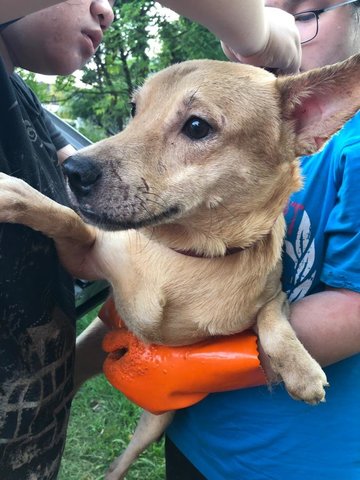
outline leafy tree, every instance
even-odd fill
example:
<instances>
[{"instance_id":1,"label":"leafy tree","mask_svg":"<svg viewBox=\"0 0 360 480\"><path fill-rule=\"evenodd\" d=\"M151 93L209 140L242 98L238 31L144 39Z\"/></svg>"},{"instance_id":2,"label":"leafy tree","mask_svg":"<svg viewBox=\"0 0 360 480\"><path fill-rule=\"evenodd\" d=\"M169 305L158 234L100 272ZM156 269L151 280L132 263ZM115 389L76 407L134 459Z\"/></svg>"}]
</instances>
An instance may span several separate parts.
<instances>
[{"instance_id":1,"label":"leafy tree","mask_svg":"<svg viewBox=\"0 0 360 480\"><path fill-rule=\"evenodd\" d=\"M160 52L154 63L155 68L158 70L172 64L186 60L206 58L210 59L225 60L225 57L220 46L219 40L210 32L200 25L180 16L177 21L169 22L165 20L161 21L159 28L159 37L162 47Z\"/></svg>"},{"instance_id":2,"label":"leafy tree","mask_svg":"<svg viewBox=\"0 0 360 480\"><path fill-rule=\"evenodd\" d=\"M34 91L41 102L46 103L51 102L52 96L55 102L57 96L56 92L51 85L38 81L35 73L26 71L22 70L19 72L21 76L25 81L30 88Z\"/></svg>"}]
</instances>

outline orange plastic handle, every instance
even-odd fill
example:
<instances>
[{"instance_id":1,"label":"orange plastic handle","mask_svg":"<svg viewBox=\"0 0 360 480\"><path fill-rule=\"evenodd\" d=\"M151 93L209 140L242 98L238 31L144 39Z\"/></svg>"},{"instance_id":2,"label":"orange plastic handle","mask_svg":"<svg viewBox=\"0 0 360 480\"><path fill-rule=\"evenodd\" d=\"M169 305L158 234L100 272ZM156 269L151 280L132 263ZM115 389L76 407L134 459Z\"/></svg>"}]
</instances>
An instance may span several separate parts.
<instances>
[{"instance_id":1,"label":"orange plastic handle","mask_svg":"<svg viewBox=\"0 0 360 480\"><path fill-rule=\"evenodd\" d=\"M266 379L258 358L257 337L249 331L229 336L212 338L196 344L180 347L170 347L162 345L150 345L143 343L123 326L108 333L104 338L103 347L108 354L103 367L106 377L113 386L122 392L133 402L152 413L160 414L166 411L187 407L200 401L210 393L250 387L265 384ZM98 314L108 325L117 326L123 323L111 302ZM108 314L112 314L109 322Z\"/></svg>"}]
</instances>

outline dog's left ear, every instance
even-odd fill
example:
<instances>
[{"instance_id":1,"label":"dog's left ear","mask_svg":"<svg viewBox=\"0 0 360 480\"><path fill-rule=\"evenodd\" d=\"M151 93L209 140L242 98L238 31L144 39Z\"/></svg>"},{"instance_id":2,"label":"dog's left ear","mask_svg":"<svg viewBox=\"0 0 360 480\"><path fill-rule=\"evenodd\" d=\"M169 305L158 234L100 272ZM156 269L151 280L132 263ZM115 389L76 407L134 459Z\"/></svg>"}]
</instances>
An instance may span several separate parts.
<instances>
[{"instance_id":1,"label":"dog's left ear","mask_svg":"<svg viewBox=\"0 0 360 480\"><path fill-rule=\"evenodd\" d=\"M298 75L278 78L277 83L281 96L283 119L290 123L295 132L296 138L296 154L299 156L313 153L319 150L325 142L329 138L350 118L355 114L360 107L360 53L345 61L330 66L317 69Z\"/></svg>"}]
</instances>

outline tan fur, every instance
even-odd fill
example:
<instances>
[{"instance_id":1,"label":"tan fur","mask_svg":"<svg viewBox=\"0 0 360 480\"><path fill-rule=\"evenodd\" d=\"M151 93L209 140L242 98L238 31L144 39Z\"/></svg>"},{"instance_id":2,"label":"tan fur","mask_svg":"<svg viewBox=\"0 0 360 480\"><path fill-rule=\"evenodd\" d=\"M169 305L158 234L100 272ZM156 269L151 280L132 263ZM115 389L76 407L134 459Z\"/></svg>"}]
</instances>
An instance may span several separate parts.
<instances>
[{"instance_id":1,"label":"tan fur","mask_svg":"<svg viewBox=\"0 0 360 480\"><path fill-rule=\"evenodd\" d=\"M243 65L210 61L193 61L173 66L153 76L135 95L137 113L126 129L119 134L83 150L75 159L80 162L90 159L101 167L101 176L87 196L72 199L75 206L85 219L106 230L131 228L124 232L101 231L84 224L74 212L43 197L21 181L2 175L0 179L0 220L24 223L54 238L64 264L76 275L105 277L111 282L118 310L131 330L145 341L175 345L191 343L216 334L231 334L257 325L260 340L275 372L280 375L291 395L314 404L324 399L326 378L320 367L299 342L288 321L288 306L280 285L282 244L285 230L283 212L290 194L301 187L297 156L316 151L360 106L359 84L360 56L346 62L293 77L278 79L263 70ZM171 414L158 422L147 415L141 422L140 437L148 421L157 426L135 447L117 462L107 476L109 480L121 478L141 449L158 435L171 418ZM193 116L206 120L211 126L211 134L200 140L191 140L183 132L184 123ZM178 250L197 252L202 258L185 255ZM225 255L228 248L240 248L237 253Z\"/></svg>"}]
</instances>

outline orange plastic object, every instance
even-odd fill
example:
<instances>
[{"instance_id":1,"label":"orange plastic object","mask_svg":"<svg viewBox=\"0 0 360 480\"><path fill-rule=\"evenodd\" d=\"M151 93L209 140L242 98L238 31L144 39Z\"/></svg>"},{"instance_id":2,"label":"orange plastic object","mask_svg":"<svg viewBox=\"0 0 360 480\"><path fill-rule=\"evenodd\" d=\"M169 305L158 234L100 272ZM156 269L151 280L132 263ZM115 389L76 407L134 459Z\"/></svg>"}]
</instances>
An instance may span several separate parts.
<instances>
[{"instance_id":1,"label":"orange plastic object","mask_svg":"<svg viewBox=\"0 0 360 480\"><path fill-rule=\"evenodd\" d=\"M126 328L125 324L118 313L116 309L113 297L109 297L105 303L102 306L97 316L105 323L105 325L111 329L117 328L121 328L125 327Z\"/></svg>"},{"instance_id":2,"label":"orange plastic object","mask_svg":"<svg viewBox=\"0 0 360 480\"><path fill-rule=\"evenodd\" d=\"M103 349L109 353L103 367L105 375L111 384L123 393L133 402L152 413L158 414L192 405L200 401L210 393L250 387L265 384L266 380L258 358L257 337L250 331L234 335L214 338L192 345L181 347L170 347L162 345L150 345L143 343L124 327L108 332L103 341ZM103 319L111 312L117 316L109 323L109 317L105 319L105 323L119 326L122 322L114 307L110 305L110 308L104 308L108 313L100 312L99 316Z\"/></svg>"}]
</instances>

